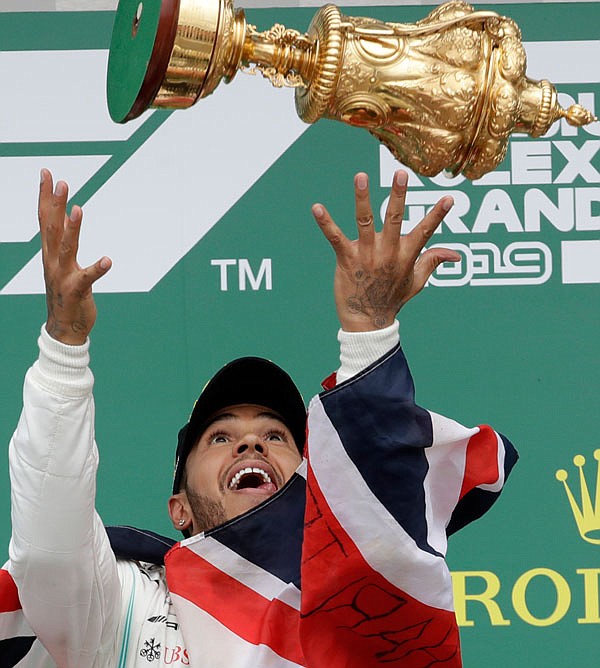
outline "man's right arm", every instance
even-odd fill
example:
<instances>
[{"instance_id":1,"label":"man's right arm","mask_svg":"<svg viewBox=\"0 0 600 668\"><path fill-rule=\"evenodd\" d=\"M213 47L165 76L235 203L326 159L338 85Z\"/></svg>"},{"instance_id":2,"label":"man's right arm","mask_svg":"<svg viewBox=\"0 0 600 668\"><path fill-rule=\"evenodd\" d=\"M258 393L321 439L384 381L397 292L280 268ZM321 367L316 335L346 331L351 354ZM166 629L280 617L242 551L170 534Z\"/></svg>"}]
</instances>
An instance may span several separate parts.
<instances>
[{"instance_id":1,"label":"man's right arm","mask_svg":"<svg viewBox=\"0 0 600 668\"><path fill-rule=\"evenodd\" d=\"M10 447L12 529L9 570L16 583L24 613L30 625L61 668L79 668L109 665L107 657L114 642L119 615L120 591L116 562L100 519L94 510L97 462L98 458L94 437L93 378L88 366L88 335L95 322L96 310L92 294L92 284L110 268L110 259L104 258L84 269L76 262L82 211L74 206L69 217L66 213L68 190L65 182L58 182L53 190L52 175L43 169L40 187L39 216L48 317L39 339L40 357L27 374L24 389L24 408Z\"/></svg>"},{"instance_id":2,"label":"man's right arm","mask_svg":"<svg viewBox=\"0 0 600 668\"><path fill-rule=\"evenodd\" d=\"M94 437L93 377L88 367L88 346L66 346L52 339L43 328L40 337L40 356L25 378L23 411L9 449L11 486L12 528L9 570L17 585L25 618L58 665L68 667L105 666L112 653L119 615L120 595L116 564L103 525L94 508L95 480L98 458Z\"/></svg>"}]
</instances>

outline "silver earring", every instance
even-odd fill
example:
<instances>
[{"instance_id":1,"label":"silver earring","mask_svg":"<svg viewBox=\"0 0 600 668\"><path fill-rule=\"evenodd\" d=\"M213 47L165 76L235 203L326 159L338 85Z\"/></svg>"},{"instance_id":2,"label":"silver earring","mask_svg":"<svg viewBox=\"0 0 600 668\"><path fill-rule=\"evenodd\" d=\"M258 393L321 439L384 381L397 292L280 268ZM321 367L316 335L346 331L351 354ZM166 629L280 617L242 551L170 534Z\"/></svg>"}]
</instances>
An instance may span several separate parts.
<instances>
[{"instance_id":1,"label":"silver earring","mask_svg":"<svg viewBox=\"0 0 600 668\"><path fill-rule=\"evenodd\" d=\"M185 520L184 519L180 519L178 523L179 526L183 526L185 524Z\"/></svg>"}]
</instances>

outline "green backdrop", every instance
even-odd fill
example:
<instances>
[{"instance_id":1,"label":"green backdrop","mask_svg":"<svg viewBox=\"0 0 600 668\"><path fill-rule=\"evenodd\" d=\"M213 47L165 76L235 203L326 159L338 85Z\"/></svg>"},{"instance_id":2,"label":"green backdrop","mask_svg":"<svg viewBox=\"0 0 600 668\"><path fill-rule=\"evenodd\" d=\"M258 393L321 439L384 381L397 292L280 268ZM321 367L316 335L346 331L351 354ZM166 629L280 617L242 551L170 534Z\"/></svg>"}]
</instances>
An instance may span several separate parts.
<instances>
[{"instance_id":1,"label":"green backdrop","mask_svg":"<svg viewBox=\"0 0 600 668\"><path fill-rule=\"evenodd\" d=\"M450 540L449 559L454 575L465 666L594 666L600 642L599 545L581 537L557 470L565 468L576 503L581 506L581 486L573 458L583 454L591 499L585 521L600 535L600 495L594 452L600 445L595 427L600 369L598 358L600 263L600 129L572 130L558 124L545 139L514 137L506 160L491 180L477 184L425 179L412 180L407 217L415 221L426 204L449 190L456 192L458 213L435 239L436 243L457 244L465 259L458 275L443 267L422 294L401 311L401 337L415 376L419 403L469 425L486 422L511 437L522 457L500 502L486 517ZM393 168L391 157L365 132L322 120L285 146L196 243L169 262L169 267L149 286L136 287L124 279L97 295L99 318L92 339L92 363L96 378L97 438L101 454L97 506L106 523L128 523L172 535L166 513L176 436L203 384L221 364L243 353L268 356L289 370L308 400L337 363L336 321L331 286L334 256L309 215L312 202L322 201L349 235L354 231L352 177L358 169L369 172L374 209L383 204ZM20 89L26 69L60 51L65 61L108 48L113 13L0 14L0 67L5 85L0 130L0 175L3 201L12 202L0 233L0 308L2 365L0 415L0 439L7 444L20 412L22 375L36 356L36 336L44 317L44 298L32 278L15 279L40 248L35 231L19 236L18 229L35 221L36 184L20 180L22 166L63 165L67 173L82 173L72 201L94 208L103 192L120 192L130 221L142 219L147 242L140 254L118 259L134 272L145 272L150 249L159 256L183 226L199 224L204 214L203 175L216 168L200 151L192 152L184 134L168 155L157 137L164 126L177 135L176 117L194 112L149 113L130 136L97 135L73 138L70 127L57 133L46 117L60 118L53 105L86 98L88 90L75 89L63 71L45 88ZM518 21L535 60L553 71L532 71L536 79L559 71L559 92L594 106L599 90L598 3L503 5L498 10ZM250 133L219 167L224 199L231 179L252 167L268 137ZM264 30L276 21L303 30L315 11L310 9L248 10L248 20ZM346 12L407 22L423 17L426 7L354 7ZM148 187L147 174L193 171L198 190ZM0 540L7 547L10 533L7 457L0 461ZM241 121L251 107L259 107L269 84L252 80L256 94L235 110ZM100 230L111 221L87 214L85 231ZM126 166L145 150L133 183ZM190 217L182 222L171 217L183 200ZM118 254L118 248L96 246L92 256ZM86 84L94 96L105 83L92 78ZM23 122L29 117L37 132L21 133ZM232 127L210 128L224 139Z\"/></svg>"}]
</instances>

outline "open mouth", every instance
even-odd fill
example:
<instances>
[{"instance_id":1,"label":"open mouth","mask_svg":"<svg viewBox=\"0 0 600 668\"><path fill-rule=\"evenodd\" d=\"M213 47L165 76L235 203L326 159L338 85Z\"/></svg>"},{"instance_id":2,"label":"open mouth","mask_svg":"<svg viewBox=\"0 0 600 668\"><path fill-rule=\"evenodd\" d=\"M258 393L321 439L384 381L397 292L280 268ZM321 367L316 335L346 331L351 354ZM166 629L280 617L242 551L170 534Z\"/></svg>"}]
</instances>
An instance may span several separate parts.
<instances>
[{"instance_id":1,"label":"open mouth","mask_svg":"<svg viewBox=\"0 0 600 668\"><path fill-rule=\"evenodd\" d=\"M271 494L277 491L277 486L273 479L274 475L270 468L254 465L241 468L234 472L228 483L227 488L231 491L237 492L242 491L253 493L266 493Z\"/></svg>"}]
</instances>

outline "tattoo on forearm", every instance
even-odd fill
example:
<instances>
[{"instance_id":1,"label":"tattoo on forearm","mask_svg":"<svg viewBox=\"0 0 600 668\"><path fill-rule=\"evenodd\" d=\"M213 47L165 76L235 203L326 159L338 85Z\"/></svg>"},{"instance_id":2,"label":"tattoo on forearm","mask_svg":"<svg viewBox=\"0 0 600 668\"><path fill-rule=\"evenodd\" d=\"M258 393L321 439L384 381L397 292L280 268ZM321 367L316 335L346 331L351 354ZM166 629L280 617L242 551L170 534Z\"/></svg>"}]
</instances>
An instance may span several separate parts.
<instances>
[{"instance_id":1,"label":"tattoo on forearm","mask_svg":"<svg viewBox=\"0 0 600 668\"><path fill-rule=\"evenodd\" d=\"M74 295L78 303L77 311L73 312L71 307L68 306L68 301L61 291L56 291L52 284L48 282L46 288L47 312L48 310L46 329L50 335L58 340L62 340L71 333L86 336L89 330L89 315L83 304L92 295L77 290Z\"/></svg>"}]
</instances>

